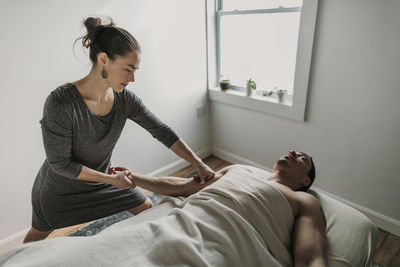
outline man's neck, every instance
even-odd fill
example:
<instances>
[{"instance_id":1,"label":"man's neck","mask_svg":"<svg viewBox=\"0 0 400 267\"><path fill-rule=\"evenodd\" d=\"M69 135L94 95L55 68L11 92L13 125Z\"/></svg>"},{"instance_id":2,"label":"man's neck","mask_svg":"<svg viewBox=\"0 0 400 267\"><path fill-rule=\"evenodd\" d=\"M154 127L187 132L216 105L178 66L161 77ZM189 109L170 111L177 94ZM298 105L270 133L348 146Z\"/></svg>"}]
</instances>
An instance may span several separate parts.
<instances>
[{"instance_id":1,"label":"man's neck","mask_svg":"<svg viewBox=\"0 0 400 267\"><path fill-rule=\"evenodd\" d=\"M292 189L293 191L293 189L289 182L283 177L285 177L283 172L279 170L275 170L277 171L273 171L270 176L267 177L267 180L273 183L278 183L286 186Z\"/></svg>"}]
</instances>

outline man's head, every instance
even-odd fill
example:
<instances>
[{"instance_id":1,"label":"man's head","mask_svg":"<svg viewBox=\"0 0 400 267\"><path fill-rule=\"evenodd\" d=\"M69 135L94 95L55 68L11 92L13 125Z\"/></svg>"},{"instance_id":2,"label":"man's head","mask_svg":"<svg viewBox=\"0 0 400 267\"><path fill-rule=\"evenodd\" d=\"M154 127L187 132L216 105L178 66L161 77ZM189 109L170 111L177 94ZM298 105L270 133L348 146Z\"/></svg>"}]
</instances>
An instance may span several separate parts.
<instances>
[{"instance_id":1,"label":"man's head","mask_svg":"<svg viewBox=\"0 0 400 267\"><path fill-rule=\"evenodd\" d=\"M315 167L312 158L306 154L302 152L298 152L291 150L287 154L282 156L275 164L273 168L273 172L278 172L280 177L284 183L296 191L307 191L313 182L315 177Z\"/></svg>"}]
</instances>

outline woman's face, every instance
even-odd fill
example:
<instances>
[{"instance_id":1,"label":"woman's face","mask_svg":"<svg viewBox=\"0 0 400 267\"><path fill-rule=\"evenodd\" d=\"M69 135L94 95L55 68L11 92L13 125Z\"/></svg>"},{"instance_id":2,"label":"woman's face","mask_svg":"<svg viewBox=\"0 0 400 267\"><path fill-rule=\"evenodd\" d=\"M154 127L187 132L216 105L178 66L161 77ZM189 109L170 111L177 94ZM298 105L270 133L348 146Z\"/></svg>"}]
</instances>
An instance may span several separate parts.
<instances>
[{"instance_id":1,"label":"woman's face","mask_svg":"<svg viewBox=\"0 0 400 267\"><path fill-rule=\"evenodd\" d=\"M107 72L108 76L105 80L110 87L116 92L120 92L131 82L135 82L135 71L139 68L140 60L140 52L133 51L123 56L117 56L114 61L108 60L104 65L104 70Z\"/></svg>"}]
</instances>

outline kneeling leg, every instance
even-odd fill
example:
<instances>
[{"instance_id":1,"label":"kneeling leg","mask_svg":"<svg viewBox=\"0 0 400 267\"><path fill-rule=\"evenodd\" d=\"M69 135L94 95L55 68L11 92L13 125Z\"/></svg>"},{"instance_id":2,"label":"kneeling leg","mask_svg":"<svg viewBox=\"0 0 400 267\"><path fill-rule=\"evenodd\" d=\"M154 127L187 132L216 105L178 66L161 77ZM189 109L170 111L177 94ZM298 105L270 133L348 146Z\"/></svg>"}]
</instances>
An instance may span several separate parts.
<instances>
[{"instance_id":1,"label":"kneeling leg","mask_svg":"<svg viewBox=\"0 0 400 267\"><path fill-rule=\"evenodd\" d=\"M135 215L139 214L139 213L152 207L153 207L153 204L151 200L147 197L147 200L146 198L145 202L138 206L128 210L131 213Z\"/></svg>"},{"instance_id":2,"label":"kneeling leg","mask_svg":"<svg viewBox=\"0 0 400 267\"><path fill-rule=\"evenodd\" d=\"M46 232L40 231L32 227L27 234L24 239L23 243L31 242L36 241L42 240L46 238L52 231L44 231Z\"/></svg>"}]
</instances>

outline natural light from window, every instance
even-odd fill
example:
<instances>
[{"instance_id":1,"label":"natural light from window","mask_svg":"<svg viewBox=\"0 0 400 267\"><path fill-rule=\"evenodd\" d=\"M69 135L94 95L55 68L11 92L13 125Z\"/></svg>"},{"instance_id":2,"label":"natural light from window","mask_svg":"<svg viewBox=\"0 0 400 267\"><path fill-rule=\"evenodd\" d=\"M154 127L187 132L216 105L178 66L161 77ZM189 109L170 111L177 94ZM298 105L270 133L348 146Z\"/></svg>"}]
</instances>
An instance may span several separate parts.
<instances>
[{"instance_id":1,"label":"natural light from window","mask_svg":"<svg viewBox=\"0 0 400 267\"><path fill-rule=\"evenodd\" d=\"M284 118L300 121L304 121L307 101L314 37L318 6L318 0L207 0L207 52L208 90L210 99L214 102L231 105ZM257 86L254 88L254 80Z\"/></svg>"},{"instance_id":2,"label":"natural light from window","mask_svg":"<svg viewBox=\"0 0 400 267\"><path fill-rule=\"evenodd\" d=\"M302 5L302 0L248 0L223 0L223 10L236 10L234 9L241 10L262 9L277 8L281 6L286 7L298 7Z\"/></svg>"},{"instance_id":3,"label":"natural light from window","mask_svg":"<svg viewBox=\"0 0 400 267\"><path fill-rule=\"evenodd\" d=\"M249 78L254 79L257 83L257 89L265 90L282 89L287 90L288 94L293 95L293 89L299 24L300 12L291 12L287 13L248 14L242 15L224 16L221 18L220 39L220 53L221 71L222 79L229 79L233 85L244 86Z\"/></svg>"}]
</instances>

